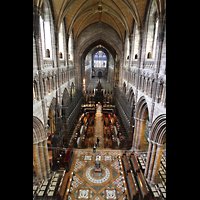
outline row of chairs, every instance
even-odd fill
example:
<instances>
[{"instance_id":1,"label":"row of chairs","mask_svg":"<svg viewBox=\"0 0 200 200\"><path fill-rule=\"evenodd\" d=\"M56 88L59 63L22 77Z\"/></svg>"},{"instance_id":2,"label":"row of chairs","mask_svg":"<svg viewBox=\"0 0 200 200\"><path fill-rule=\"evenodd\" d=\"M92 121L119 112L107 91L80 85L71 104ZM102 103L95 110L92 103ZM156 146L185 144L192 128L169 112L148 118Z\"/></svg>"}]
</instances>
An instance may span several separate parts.
<instances>
[{"instance_id":1,"label":"row of chairs","mask_svg":"<svg viewBox=\"0 0 200 200\"><path fill-rule=\"evenodd\" d=\"M38 199L36 200L42 199L46 199L50 200L57 199L56 196L56 191L57 191L59 186L58 183L60 182L61 178L59 174L55 172L54 173L51 179L47 181L45 181L43 180L41 184L36 188L35 186L33 189L33 199Z\"/></svg>"},{"instance_id":2,"label":"row of chairs","mask_svg":"<svg viewBox=\"0 0 200 200\"><path fill-rule=\"evenodd\" d=\"M166 182L163 181L153 186L149 186L144 177L142 170L142 166L140 162L144 162L145 164L146 158L147 155L141 155L140 157L136 157L133 153L129 157L125 154L123 154L122 159L123 166L127 183L130 199L136 199L136 200L140 198L139 196L141 195L142 199L146 200L151 198L150 197L151 195L152 199L160 200L165 200L166 198Z\"/></svg>"}]
</instances>

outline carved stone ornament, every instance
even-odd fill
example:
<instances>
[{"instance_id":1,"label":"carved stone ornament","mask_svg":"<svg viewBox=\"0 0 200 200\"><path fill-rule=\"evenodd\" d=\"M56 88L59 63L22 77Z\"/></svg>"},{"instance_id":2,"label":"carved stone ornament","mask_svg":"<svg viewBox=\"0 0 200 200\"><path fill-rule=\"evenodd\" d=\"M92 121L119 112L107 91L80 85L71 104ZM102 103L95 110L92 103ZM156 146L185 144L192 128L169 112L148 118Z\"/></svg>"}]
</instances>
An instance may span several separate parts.
<instances>
[{"instance_id":1,"label":"carved stone ornament","mask_svg":"<svg viewBox=\"0 0 200 200\"><path fill-rule=\"evenodd\" d=\"M79 193L78 199L88 199L89 195L89 189L85 190L86 189L81 189L80 188Z\"/></svg>"},{"instance_id":2,"label":"carved stone ornament","mask_svg":"<svg viewBox=\"0 0 200 200\"><path fill-rule=\"evenodd\" d=\"M115 190L106 190L106 199L116 199L116 194Z\"/></svg>"}]
</instances>

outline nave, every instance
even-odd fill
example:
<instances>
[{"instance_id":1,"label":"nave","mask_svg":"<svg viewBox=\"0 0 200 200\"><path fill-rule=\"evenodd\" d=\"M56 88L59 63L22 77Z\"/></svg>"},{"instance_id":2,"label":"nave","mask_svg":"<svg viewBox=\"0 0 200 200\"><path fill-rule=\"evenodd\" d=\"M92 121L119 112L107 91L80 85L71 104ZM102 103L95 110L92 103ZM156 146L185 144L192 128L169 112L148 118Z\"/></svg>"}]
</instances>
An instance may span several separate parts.
<instances>
[{"instance_id":1,"label":"nave","mask_svg":"<svg viewBox=\"0 0 200 200\"><path fill-rule=\"evenodd\" d=\"M166 159L165 155L166 145L166 0L160 0L122 0L33 0L33 74L32 78L33 104L33 199L152 199L166 199ZM94 146L97 141L97 136L100 140L95 152ZM118 152L117 156L111 152ZM82 181L80 185L75 187Z\"/></svg>"},{"instance_id":2,"label":"nave","mask_svg":"<svg viewBox=\"0 0 200 200\"><path fill-rule=\"evenodd\" d=\"M163 151L159 172L158 183L151 187L147 182L144 175L147 157L147 150L139 154L134 153L126 148L124 141L125 136L121 134L121 125L115 112L114 105L101 105L101 102L95 105L94 101L89 104L82 105L82 111L73 131L69 144L65 143L63 148L60 147L56 158L57 162L51 163L54 165L51 170L51 178L38 184L36 183L33 184L33 199L81 199L79 200L88 199L94 200L113 199L117 199L121 200L130 199L142 200L161 199L166 199L166 152ZM101 156L100 160L101 172L95 172L95 165L97 156ZM94 152L93 148L94 144L97 140L97 136L100 140L99 145Z\"/></svg>"}]
</instances>

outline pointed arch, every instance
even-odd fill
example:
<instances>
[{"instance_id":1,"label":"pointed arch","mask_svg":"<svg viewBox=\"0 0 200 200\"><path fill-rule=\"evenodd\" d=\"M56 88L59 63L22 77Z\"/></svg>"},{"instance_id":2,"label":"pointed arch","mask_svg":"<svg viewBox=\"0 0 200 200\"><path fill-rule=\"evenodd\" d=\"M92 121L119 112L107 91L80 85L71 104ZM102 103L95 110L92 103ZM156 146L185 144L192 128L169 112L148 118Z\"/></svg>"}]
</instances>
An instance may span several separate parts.
<instances>
[{"instance_id":1,"label":"pointed arch","mask_svg":"<svg viewBox=\"0 0 200 200\"><path fill-rule=\"evenodd\" d=\"M70 96L68 91L67 88L65 88L63 93L62 100L62 106L64 106L62 110L63 121L65 124L66 126L66 123L65 123L67 119L68 109L68 108L70 105Z\"/></svg>"},{"instance_id":2,"label":"pointed arch","mask_svg":"<svg viewBox=\"0 0 200 200\"><path fill-rule=\"evenodd\" d=\"M165 138L166 130L166 114L161 114L163 115L159 115L154 121L152 125L151 131L149 139L153 141L154 142L161 144L163 144Z\"/></svg>"},{"instance_id":3,"label":"pointed arch","mask_svg":"<svg viewBox=\"0 0 200 200\"><path fill-rule=\"evenodd\" d=\"M136 106L136 115L135 113L136 118L143 119L145 119L147 116L148 112L148 108L145 97L143 95L139 100Z\"/></svg>"},{"instance_id":4,"label":"pointed arch","mask_svg":"<svg viewBox=\"0 0 200 200\"><path fill-rule=\"evenodd\" d=\"M67 88L65 88L63 93L62 100L62 105L64 105L64 106L68 105L68 101L70 96L68 91Z\"/></svg>"},{"instance_id":5,"label":"pointed arch","mask_svg":"<svg viewBox=\"0 0 200 200\"><path fill-rule=\"evenodd\" d=\"M123 93L126 94L126 83L124 81L123 88Z\"/></svg>"},{"instance_id":6,"label":"pointed arch","mask_svg":"<svg viewBox=\"0 0 200 200\"><path fill-rule=\"evenodd\" d=\"M128 98L128 102L130 102L131 95L133 92L132 86L129 90Z\"/></svg>"},{"instance_id":7,"label":"pointed arch","mask_svg":"<svg viewBox=\"0 0 200 200\"><path fill-rule=\"evenodd\" d=\"M157 182L158 171L160 167L160 163L162 155L164 143L166 142L166 114L161 114L154 120L152 126L149 138L149 143L147 159L144 176L146 177L148 182L152 185L156 184Z\"/></svg>"},{"instance_id":8,"label":"pointed arch","mask_svg":"<svg viewBox=\"0 0 200 200\"><path fill-rule=\"evenodd\" d=\"M133 149L134 147L135 151L138 151L142 149L143 145L144 138L146 126L146 120L147 120L149 115L148 106L144 96L142 96L139 100L136 106L135 119L135 126L133 138Z\"/></svg>"},{"instance_id":9,"label":"pointed arch","mask_svg":"<svg viewBox=\"0 0 200 200\"><path fill-rule=\"evenodd\" d=\"M146 34L146 49L145 58L149 59L153 58L154 59L155 57L156 45L158 29L158 16L159 10L157 8L157 2L153 0L151 0L149 3L148 10L147 8L146 22L145 24L147 33Z\"/></svg>"},{"instance_id":10,"label":"pointed arch","mask_svg":"<svg viewBox=\"0 0 200 200\"><path fill-rule=\"evenodd\" d=\"M47 136L44 125L43 124L40 119L34 116L33 117L33 160L36 174L38 182L41 182L43 178L44 180L50 177L50 169L48 153L47 144Z\"/></svg>"},{"instance_id":11,"label":"pointed arch","mask_svg":"<svg viewBox=\"0 0 200 200\"><path fill-rule=\"evenodd\" d=\"M36 142L40 141L41 140L46 139L47 136L46 133L44 126L40 119L34 116L33 117L33 131L34 129L33 137L33 141L34 139L33 143Z\"/></svg>"}]
</instances>

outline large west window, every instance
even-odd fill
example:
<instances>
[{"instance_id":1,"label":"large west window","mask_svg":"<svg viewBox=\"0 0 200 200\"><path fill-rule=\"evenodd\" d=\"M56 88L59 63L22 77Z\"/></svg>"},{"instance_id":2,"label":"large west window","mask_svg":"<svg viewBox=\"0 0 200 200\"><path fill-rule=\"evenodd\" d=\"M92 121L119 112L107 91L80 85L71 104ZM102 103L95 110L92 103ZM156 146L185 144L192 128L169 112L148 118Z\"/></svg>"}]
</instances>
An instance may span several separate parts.
<instances>
[{"instance_id":1,"label":"large west window","mask_svg":"<svg viewBox=\"0 0 200 200\"><path fill-rule=\"evenodd\" d=\"M94 67L105 68L106 68L107 64L107 58L106 54L102 51L99 51L95 53L94 56Z\"/></svg>"}]
</instances>

